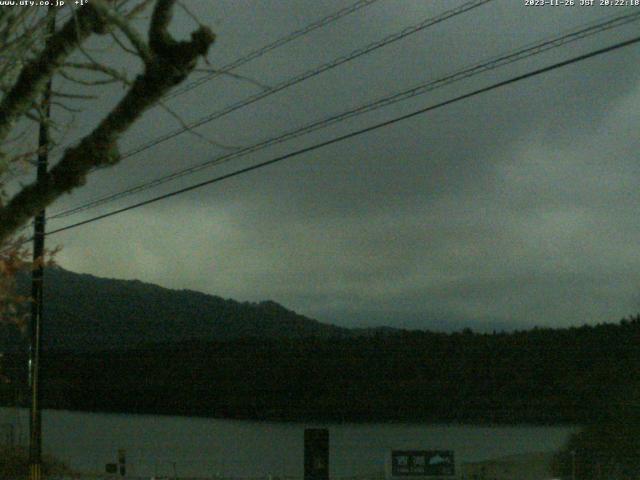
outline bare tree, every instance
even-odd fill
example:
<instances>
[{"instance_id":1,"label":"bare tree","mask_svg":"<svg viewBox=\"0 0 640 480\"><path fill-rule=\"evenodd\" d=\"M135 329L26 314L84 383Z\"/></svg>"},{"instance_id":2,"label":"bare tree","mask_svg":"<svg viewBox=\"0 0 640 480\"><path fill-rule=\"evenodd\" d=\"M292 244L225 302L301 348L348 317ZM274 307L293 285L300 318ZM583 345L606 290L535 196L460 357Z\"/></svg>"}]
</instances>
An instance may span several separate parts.
<instances>
[{"instance_id":1,"label":"bare tree","mask_svg":"<svg viewBox=\"0 0 640 480\"><path fill-rule=\"evenodd\" d=\"M21 227L39 211L49 205L61 195L83 185L89 172L96 168L115 164L119 161L118 140L147 109L159 103L162 96L185 79L194 70L199 59L205 57L215 37L209 28L201 26L192 32L190 40L178 41L168 31L176 0L143 0L139 2L93 0L77 10L43 42L46 23L53 12L37 15L22 9L0 8L0 39L4 61L0 70L0 86L2 93L0 104L0 186L14 165L29 154L11 151L11 136L24 119L38 120L41 115L40 98L49 80L57 73L72 81L89 84L96 88L109 81L121 81L127 84L124 95L84 138L66 149L44 179L25 185L9 198L5 195L0 206L0 246L6 245ZM82 48L92 35L110 35L125 52L137 54L143 66L139 75L129 81L114 69L94 60ZM134 26L132 19L147 7L152 9L147 34L143 36ZM72 71L91 71L101 75L102 80L83 80ZM86 53L87 62L74 62L72 56L79 51ZM54 101L66 98L64 93L54 91Z\"/></svg>"},{"instance_id":2,"label":"bare tree","mask_svg":"<svg viewBox=\"0 0 640 480\"><path fill-rule=\"evenodd\" d=\"M118 0L91 0L52 29L51 17L56 14L55 9L0 6L0 321L9 321L24 325L24 321L17 314L17 305L26 300L14 293L15 272L29 266L27 250L22 246L23 238L17 235L21 227L60 196L83 185L88 174L96 168L113 165L119 162L118 140L147 109L161 102L160 98L188 77L194 70L199 59L205 58L215 36L208 27L200 26L192 32L189 40L178 41L168 32L176 0ZM54 74L68 83L99 90L113 82L122 82L125 92L88 134L62 151L59 159L44 178L22 186L9 195L4 188L16 170L29 167L31 158L39 153L37 147L24 147L20 140L34 131L33 124L45 121L42 95ZM107 37L122 53L135 55L141 62L140 73L132 79L105 63L95 59L86 44L93 35ZM49 102L73 113L73 101L89 99L88 95L53 90ZM149 11L145 35L133 25L140 15ZM56 138L51 135L45 149L56 148ZM56 128L61 126L52 122L50 126Z\"/></svg>"}]
</instances>

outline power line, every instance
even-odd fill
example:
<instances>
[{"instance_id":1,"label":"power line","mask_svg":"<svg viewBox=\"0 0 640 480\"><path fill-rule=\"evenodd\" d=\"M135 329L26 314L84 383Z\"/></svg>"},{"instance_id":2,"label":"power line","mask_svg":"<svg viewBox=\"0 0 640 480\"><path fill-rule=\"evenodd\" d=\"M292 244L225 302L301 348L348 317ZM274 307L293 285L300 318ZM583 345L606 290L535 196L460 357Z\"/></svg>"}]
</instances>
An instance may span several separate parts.
<instances>
[{"instance_id":1,"label":"power line","mask_svg":"<svg viewBox=\"0 0 640 480\"><path fill-rule=\"evenodd\" d=\"M453 98L368 127L282 155L266 161L177 190L116 210L48 232L47 235L63 232L87 224L175 196L268 166L302 154L306 153L400 122L478 95L573 64L629 46L640 42L640 36L629 40L563 61L493 84Z\"/></svg>"},{"instance_id":2,"label":"power line","mask_svg":"<svg viewBox=\"0 0 640 480\"><path fill-rule=\"evenodd\" d=\"M192 129L203 125L265 98L344 64L369 53L437 24L490 2L494 0L472 0L452 9L448 10L437 16L429 18L415 25L406 28L399 32L390 35L378 41L371 43L348 54L316 67L284 81L273 87L255 94L208 115L192 123L136 147L122 155L120 159L125 159L140 153Z\"/></svg>"},{"instance_id":3,"label":"power line","mask_svg":"<svg viewBox=\"0 0 640 480\"><path fill-rule=\"evenodd\" d=\"M233 61L223 66L218 70L191 82L166 94L163 98L168 99L181 95L221 75L229 72L255 59L296 39L352 13L371 5L380 0L360 0L346 7L316 21L300 29L278 39L273 42L253 51L248 54Z\"/></svg>"},{"instance_id":4,"label":"power line","mask_svg":"<svg viewBox=\"0 0 640 480\"><path fill-rule=\"evenodd\" d=\"M640 19L640 11L632 14L612 17L588 24L578 29L550 39L528 45L512 52L477 63L436 80L426 82L403 91L377 100L319 121L313 122L280 135L214 158L200 164L174 172L149 182L144 183L117 193L108 195L85 204L52 215L48 219L55 219L75 214L160 185L207 168L229 161L312 132L359 115L420 95L496 68L504 66L610 29L619 27Z\"/></svg>"},{"instance_id":5,"label":"power line","mask_svg":"<svg viewBox=\"0 0 640 480\"><path fill-rule=\"evenodd\" d=\"M359 0L354 3L317 20L306 26L282 37L268 44L230 62L205 76L184 85L170 92L163 96L164 100L176 97L185 93L195 88L200 85L229 72L286 44L315 30L323 27L359 10L368 7L380 0ZM68 13L60 19L65 20L72 16L74 13Z\"/></svg>"},{"instance_id":6,"label":"power line","mask_svg":"<svg viewBox=\"0 0 640 480\"><path fill-rule=\"evenodd\" d=\"M230 62L219 69L197 80L191 82L180 88L166 94L162 99L168 99L173 98L189 91L206 82L214 79L221 75L225 74L290 42L338 20L350 14L370 6L380 0L359 0L345 7L317 20L268 44ZM66 20L74 15L74 12L66 12L59 20ZM29 228L26 225L23 229Z\"/></svg>"},{"instance_id":7,"label":"power line","mask_svg":"<svg viewBox=\"0 0 640 480\"><path fill-rule=\"evenodd\" d=\"M445 86L455 82L481 73L485 71L509 64L600 32L609 29L638 20L640 12L631 15L621 16L583 28L568 34L522 48L513 52L466 68L440 79L423 84L328 118L296 129L281 135L215 158L195 166L187 168L117 193L106 196L88 203L53 215L50 219L63 217L113 201L154 187L175 179L201 170L257 151L328 126L347 119Z\"/></svg>"},{"instance_id":8,"label":"power line","mask_svg":"<svg viewBox=\"0 0 640 480\"><path fill-rule=\"evenodd\" d=\"M402 30L354 51L349 54L322 65L283 82L268 91L256 94L209 115L185 127L164 135L124 153L120 159L126 159L180 134L214 120L284 89L343 64L356 58L436 24L489 2L493 0L474 0L447 11L435 17L428 18L416 25L408 27ZM239 148L228 155L246 154L248 148ZM50 219L57 218L71 214L69 210L52 215ZM135 191L140 191L135 186ZM97 201L103 203L102 199ZM176 178L172 175L171 179Z\"/></svg>"},{"instance_id":9,"label":"power line","mask_svg":"<svg viewBox=\"0 0 640 480\"><path fill-rule=\"evenodd\" d=\"M350 14L367 7L379 1L380 0L359 0L354 3L330 14L300 29L290 33L268 44L234 60L218 69L173 91L169 92L160 99L165 100L173 98L189 91L204 83L212 80L222 75L227 74L243 65L272 51L298 38L308 34L315 30L334 22ZM66 18L70 17L74 13L69 13ZM130 155L126 152L122 158Z\"/></svg>"}]
</instances>

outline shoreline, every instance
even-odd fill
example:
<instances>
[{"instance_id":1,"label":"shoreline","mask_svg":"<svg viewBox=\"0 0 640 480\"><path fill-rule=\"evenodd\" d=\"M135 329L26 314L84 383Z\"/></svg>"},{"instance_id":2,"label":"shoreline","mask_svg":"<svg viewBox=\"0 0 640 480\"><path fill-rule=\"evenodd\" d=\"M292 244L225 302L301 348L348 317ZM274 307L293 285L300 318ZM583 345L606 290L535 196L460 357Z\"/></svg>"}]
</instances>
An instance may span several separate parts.
<instances>
[{"instance_id":1,"label":"shoreline","mask_svg":"<svg viewBox=\"0 0 640 480\"><path fill-rule=\"evenodd\" d=\"M421 425L451 427L464 427L468 426L489 428L508 427L516 427L529 428L542 427L581 428L585 425L568 422L557 422L553 423L525 421L521 422L494 422L479 420L461 421L431 420L418 418L414 419L387 419L383 418L377 419L343 419L316 417L263 417L241 416L219 416L214 414L198 413L190 414L161 411L125 411L102 409L76 409L49 407L45 405L42 410L83 414L118 415L174 417L193 419L203 419L274 424L293 424L352 425L378 424L383 425ZM11 409L28 410L29 406L4 405L0 404L0 408Z\"/></svg>"}]
</instances>

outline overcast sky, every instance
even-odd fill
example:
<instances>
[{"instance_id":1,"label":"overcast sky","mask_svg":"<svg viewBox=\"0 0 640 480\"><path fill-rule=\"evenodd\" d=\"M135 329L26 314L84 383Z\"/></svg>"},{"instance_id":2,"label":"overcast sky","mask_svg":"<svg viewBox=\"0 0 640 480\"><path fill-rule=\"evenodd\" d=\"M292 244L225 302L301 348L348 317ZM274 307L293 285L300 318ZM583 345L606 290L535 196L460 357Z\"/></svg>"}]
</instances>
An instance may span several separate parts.
<instances>
[{"instance_id":1,"label":"overcast sky","mask_svg":"<svg viewBox=\"0 0 640 480\"><path fill-rule=\"evenodd\" d=\"M412 328L448 329L469 326L477 330L607 323L640 312L640 188L640 47L635 45L444 107L429 113L195 191L49 237L49 243L64 246L57 259L64 268L105 277L137 279L176 289L191 289L244 301L272 300L319 320L347 326L387 325ZM210 143L188 132L123 161L118 167L94 173L82 189L61 199L48 212L52 214L204 161L226 152L211 142L234 146L247 146L485 60L613 15L637 12L639 7L525 6L524 0L495 0L197 128ZM331 127L70 217L49 221L48 229L57 228L395 117L523 73L636 36L636 22L344 122ZM271 86L464 3L457 1L380 0L241 67L235 72ZM210 68L216 68L350 4L349 0L187 0L190 12L219 35L209 55ZM166 102L187 124L260 91L257 85L224 75ZM162 109L153 109L126 135L121 144L123 152L181 126ZM105 89L96 105L77 119L70 138L88 131L102 112L122 95L122 88ZM189 16L178 10L173 27L182 36L197 27ZM115 50L103 54L114 64L133 70L136 63Z\"/></svg>"}]
</instances>

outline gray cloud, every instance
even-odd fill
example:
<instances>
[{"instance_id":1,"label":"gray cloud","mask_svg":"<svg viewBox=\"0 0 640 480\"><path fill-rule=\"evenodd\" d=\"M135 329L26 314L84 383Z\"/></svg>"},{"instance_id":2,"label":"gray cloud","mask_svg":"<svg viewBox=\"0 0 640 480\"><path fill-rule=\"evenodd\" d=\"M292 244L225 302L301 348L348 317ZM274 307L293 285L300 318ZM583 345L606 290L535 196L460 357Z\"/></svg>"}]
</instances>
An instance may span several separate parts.
<instances>
[{"instance_id":1,"label":"gray cloud","mask_svg":"<svg viewBox=\"0 0 640 480\"><path fill-rule=\"evenodd\" d=\"M640 83L639 48L632 47L446 107L431 113L228 181L51 238L65 246L59 260L64 267L110 277L137 278L175 288L190 288L244 300L273 299L306 314L345 325L384 324L424 328L468 325L478 329L614 321L637 310L640 258L636 252L640 223L637 219ZM475 62L618 11L594 8L529 10L511 1L499 1L267 99L197 131L211 138L233 145L247 144ZM425 2L382 2L243 68L242 73L272 84L417 21L425 12ZM342 2L226 2L213 9L194 2L192 8L220 33L212 58L223 63L339 7ZM235 162L183 179L127 201L161 193L446 99L519 73L629 37L635 25L446 88ZM223 151L185 134L124 162L121 166L95 174L85 189L58 202L62 209L195 163ZM189 122L257 90L255 86L225 77L170 102ZM176 127L170 116L153 109L122 143L128 148ZM433 13L449 8L452 2L428 2ZM180 19L176 31L187 32L187 19Z\"/></svg>"}]
</instances>

